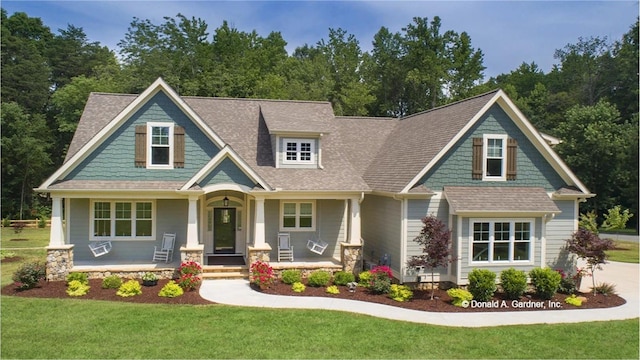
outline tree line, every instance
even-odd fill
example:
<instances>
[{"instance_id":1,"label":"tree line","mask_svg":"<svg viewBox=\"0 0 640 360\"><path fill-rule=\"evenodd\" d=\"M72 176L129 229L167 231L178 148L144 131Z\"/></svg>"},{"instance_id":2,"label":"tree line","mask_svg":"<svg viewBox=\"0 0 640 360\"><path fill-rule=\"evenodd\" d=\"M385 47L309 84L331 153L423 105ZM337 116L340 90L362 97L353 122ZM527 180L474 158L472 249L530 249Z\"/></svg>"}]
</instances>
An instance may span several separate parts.
<instances>
[{"instance_id":1,"label":"tree line","mask_svg":"<svg viewBox=\"0 0 640 360\"><path fill-rule=\"evenodd\" d=\"M555 149L590 190L599 195L584 204L585 211L601 212L618 204L638 214L638 21L630 26L629 32L615 41L600 37L580 38L555 52L556 65L546 74L534 63L524 63L511 72L484 80L483 50L473 47L470 34L442 29L440 17L426 18L416 17L397 33L382 26L372 40L372 51L362 51L358 38L343 29L329 29L325 39L298 47L289 55L285 48L287 44L280 32L273 31L266 36L238 30L225 21L210 33L206 21L178 14L159 23L133 17L123 39L112 49L88 39L82 28L71 25L54 33L39 19L20 12L9 15L1 9L1 36L2 218L26 218L48 216L48 202L31 191L62 163L88 96L90 92L140 93L158 77L163 77L180 95L330 101L337 115L382 116L400 117L426 110L498 88L505 90L528 118L540 130L563 140Z\"/></svg>"}]
</instances>

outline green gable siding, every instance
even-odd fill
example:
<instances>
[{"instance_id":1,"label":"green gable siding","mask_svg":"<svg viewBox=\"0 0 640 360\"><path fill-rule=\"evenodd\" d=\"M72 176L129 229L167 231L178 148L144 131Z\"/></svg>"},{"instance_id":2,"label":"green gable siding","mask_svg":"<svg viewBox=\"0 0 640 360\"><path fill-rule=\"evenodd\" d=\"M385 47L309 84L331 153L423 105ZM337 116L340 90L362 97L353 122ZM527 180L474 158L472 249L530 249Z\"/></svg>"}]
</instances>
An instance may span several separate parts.
<instances>
[{"instance_id":1,"label":"green gable siding","mask_svg":"<svg viewBox=\"0 0 640 360\"><path fill-rule=\"evenodd\" d=\"M246 187L252 188L255 184L233 161L228 158L226 158L215 168L199 183L200 187L204 187L210 185L225 183L233 183L248 186Z\"/></svg>"},{"instance_id":2,"label":"green gable siding","mask_svg":"<svg viewBox=\"0 0 640 360\"><path fill-rule=\"evenodd\" d=\"M555 191L566 184L529 140L502 109L497 105L493 105L464 137L460 139L448 153L418 182L435 191L441 191L444 186L506 186L529 187L542 187L549 191ZM517 153L517 179L512 181L492 181L472 180L472 144L474 136L482 138L483 134L507 134L511 137L516 139L518 144Z\"/></svg>"},{"instance_id":3,"label":"green gable siding","mask_svg":"<svg viewBox=\"0 0 640 360\"><path fill-rule=\"evenodd\" d=\"M190 178L212 158L219 150L211 141L171 100L163 91L155 95L137 111L69 174L64 180L149 180L186 181ZM185 128L185 168L163 169L154 169L136 168L134 163L135 153L135 125L144 125L148 122L161 122L174 123Z\"/></svg>"}]
</instances>

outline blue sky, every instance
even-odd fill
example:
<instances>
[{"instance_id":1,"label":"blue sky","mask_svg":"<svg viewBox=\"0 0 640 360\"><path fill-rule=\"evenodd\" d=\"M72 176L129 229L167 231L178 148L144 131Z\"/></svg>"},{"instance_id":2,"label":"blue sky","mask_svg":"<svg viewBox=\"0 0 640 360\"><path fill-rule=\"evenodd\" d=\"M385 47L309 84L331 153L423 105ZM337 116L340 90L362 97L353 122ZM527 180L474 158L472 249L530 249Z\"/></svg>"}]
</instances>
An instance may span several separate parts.
<instances>
[{"instance_id":1,"label":"blue sky","mask_svg":"<svg viewBox=\"0 0 640 360\"><path fill-rule=\"evenodd\" d=\"M188 17L202 18L208 25L210 37L225 19L230 25L247 32L254 30L266 37L271 31L279 31L288 43L287 50L291 53L296 47L306 44L315 45L319 40L328 38L328 28L342 28L357 38L363 51L370 51L373 38L383 25L396 33L412 22L413 17L440 17L442 21L441 31L468 32L474 46L484 52L485 78L514 70L523 62L534 62L547 73L557 61L552 57L555 50L578 42L579 37L588 38L593 36L606 37L611 41L619 40L635 22L639 12L638 1L373 1L134 1L2 1L1 5L10 14L21 11L32 17L40 17L53 32L70 24L83 28L90 41L97 41L117 52L117 44L124 36L133 17L148 19L155 24L164 23L163 16L174 17L178 12Z\"/></svg>"}]
</instances>

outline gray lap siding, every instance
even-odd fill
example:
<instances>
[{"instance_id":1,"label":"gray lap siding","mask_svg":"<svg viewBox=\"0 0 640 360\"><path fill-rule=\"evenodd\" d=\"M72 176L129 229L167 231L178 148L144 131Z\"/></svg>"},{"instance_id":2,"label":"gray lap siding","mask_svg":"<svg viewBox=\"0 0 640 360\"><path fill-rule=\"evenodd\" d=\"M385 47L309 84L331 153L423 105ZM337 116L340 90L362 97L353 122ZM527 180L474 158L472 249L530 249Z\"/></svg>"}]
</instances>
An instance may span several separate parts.
<instances>
[{"instance_id":1,"label":"gray lap siding","mask_svg":"<svg viewBox=\"0 0 640 360\"><path fill-rule=\"evenodd\" d=\"M374 195L367 195L361 205L362 213L362 235L364 242L363 257L370 263L377 264L386 253L389 256L390 264L393 273L396 278L400 278L400 274L401 270L404 266L405 260L401 258L402 220L402 202L393 198Z\"/></svg>"}]
</instances>

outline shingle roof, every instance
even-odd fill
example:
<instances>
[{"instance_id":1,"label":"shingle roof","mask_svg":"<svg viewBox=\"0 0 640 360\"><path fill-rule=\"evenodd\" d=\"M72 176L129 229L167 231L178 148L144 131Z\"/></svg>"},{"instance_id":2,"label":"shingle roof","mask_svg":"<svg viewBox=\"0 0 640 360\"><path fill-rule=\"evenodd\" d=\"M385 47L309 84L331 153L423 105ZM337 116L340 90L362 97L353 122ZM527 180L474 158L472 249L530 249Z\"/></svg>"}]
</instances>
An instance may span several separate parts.
<instances>
[{"instance_id":1,"label":"shingle roof","mask_svg":"<svg viewBox=\"0 0 640 360\"><path fill-rule=\"evenodd\" d=\"M450 206L450 212L454 214L463 213L478 213L482 212L489 213L493 212L526 213L560 213L559 209L551 199L547 193L543 188L533 187L466 187L444 186L444 194Z\"/></svg>"},{"instance_id":2,"label":"shingle roof","mask_svg":"<svg viewBox=\"0 0 640 360\"><path fill-rule=\"evenodd\" d=\"M392 192L399 192L445 147L498 91L488 93L444 106L420 113L401 119L386 140L364 174L364 179L373 189Z\"/></svg>"}]
</instances>

